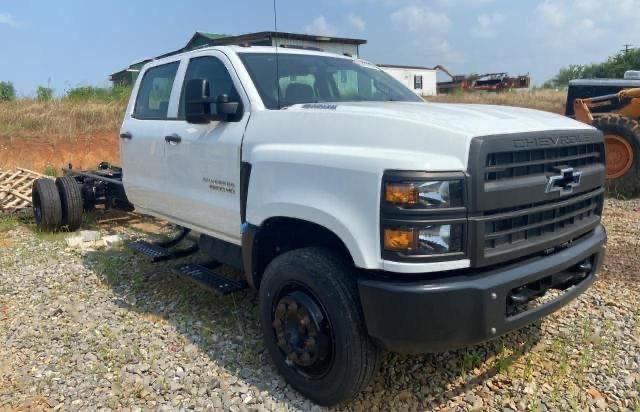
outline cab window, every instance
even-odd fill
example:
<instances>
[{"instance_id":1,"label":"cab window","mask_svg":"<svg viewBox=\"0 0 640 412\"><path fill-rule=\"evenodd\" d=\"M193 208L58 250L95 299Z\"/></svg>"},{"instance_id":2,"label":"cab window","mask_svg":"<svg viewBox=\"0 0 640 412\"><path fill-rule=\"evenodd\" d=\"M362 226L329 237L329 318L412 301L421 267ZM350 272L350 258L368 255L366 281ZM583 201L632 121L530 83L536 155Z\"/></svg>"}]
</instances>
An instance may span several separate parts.
<instances>
[{"instance_id":1,"label":"cab window","mask_svg":"<svg viewBox=\"0 0 640 412\"><path fill-rule=\"evenodd\" d=\"M190 60L185 76L182 89L182 94L179 105L179 119L184 119L185 96L184 91L189 80L196 79L208 79L211 95L214 99L223 94L227 94L231 101L241 101L229 73L225 66L218 58L210 56L203 57L197 57Z\"/></svg>"},{"instance_id":2,"label":"cab window","mask_svg":"<svg viewBox=\"0 0 640 412\"><path fill-rule=\"evenodd\" d=\"M133 116L138 119L145 119L162 120L167 119L168 108L173 85L179 65L178 61L167 64L150 68L145 73L140 85Z\"/></svg>"}]
</instances>

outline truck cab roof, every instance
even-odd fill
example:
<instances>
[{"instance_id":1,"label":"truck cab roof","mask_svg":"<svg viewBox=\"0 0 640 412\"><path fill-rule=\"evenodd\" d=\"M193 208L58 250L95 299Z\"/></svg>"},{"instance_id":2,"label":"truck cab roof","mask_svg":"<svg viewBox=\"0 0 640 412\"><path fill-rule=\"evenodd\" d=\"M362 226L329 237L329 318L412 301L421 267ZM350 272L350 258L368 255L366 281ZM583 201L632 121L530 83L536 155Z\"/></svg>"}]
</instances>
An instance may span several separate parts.
<instances>
[{"instance_id":1,"label":"truck cab roof","mask_svg":"<svg viewBox=\"0 0 640 412\"><path fill-rule=\"evenodd\" d=\"M363 61L363 59L356 58L349 56L311 49L292 47L256 46L226 45L221 46L215 46L205 47L157 59L152 60L146 65L154 65L165 62L175 61L187 56L198 54L204 51L217 50L227 54L260 53L270 53L321 56L333 58L340 58L348 60L356 60Z\"/></svg>"}]
</instances>

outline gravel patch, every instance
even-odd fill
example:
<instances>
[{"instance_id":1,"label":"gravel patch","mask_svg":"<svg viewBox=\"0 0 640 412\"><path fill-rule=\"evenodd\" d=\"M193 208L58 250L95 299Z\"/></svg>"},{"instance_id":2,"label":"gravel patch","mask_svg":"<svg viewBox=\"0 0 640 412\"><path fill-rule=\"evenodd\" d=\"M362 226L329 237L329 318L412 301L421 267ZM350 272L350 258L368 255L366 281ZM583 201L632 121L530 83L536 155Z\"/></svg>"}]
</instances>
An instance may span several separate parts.
<instances>
[{"instance_id":1,"label":"gravel patch","mask_svg":"<svg viewBox=\"0 0 640 412\"><path fill-rule=\"evenodd\" d=\"M294 392L274 370L264 349L258 326L255 293L245 292L220 298L178 277L172 268L176 262L153 265L123 248L81 251L68 247L63 236L37 233L28 219L0 217L0 408L72 410L140 408L144 409L311 410L321 409ZM552 410L582 409L640 410L640 206L637 201L607 201L605 221L610 236L604 270L596 285L567 307L539 323L484 344L457 351L419 356L387 355L380 374L366 391L341 409L364 410ZM101 227L103 234L125 232L130 237L143 236L142 230L120 221L118 226Z\"/></svg>"}]
</instances>

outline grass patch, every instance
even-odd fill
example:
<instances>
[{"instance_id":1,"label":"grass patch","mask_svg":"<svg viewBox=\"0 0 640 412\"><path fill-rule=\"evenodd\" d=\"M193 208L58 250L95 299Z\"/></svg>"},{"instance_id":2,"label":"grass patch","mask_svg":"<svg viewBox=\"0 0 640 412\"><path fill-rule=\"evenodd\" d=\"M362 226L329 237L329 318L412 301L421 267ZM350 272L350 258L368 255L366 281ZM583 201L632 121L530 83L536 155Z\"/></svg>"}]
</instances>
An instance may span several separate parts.
<instances>
[{"instance_id":1,"label":"grass patch","mask_svg":"<svg viewBox=\"0 0 640 412\"><path fill-rule=\"evenodd\" d=\"M68 101L82 102L91 101L117 102L124 103L128 101L132 91L131 87L122 86L108 87L80 86L68 90L64 99Z\"/></svg>"},{"instance_id":2,"label":"grass patch","mask_svg":"<svg viewBox=\"0 0 640 412\"><path fill-rule=\"evenodd\" d=\"M34 226L32 230L35 235L39 240L47 242L63 242L68 235L68 232L50 232L41 230Z\"/></svg>"},{"instance_id":3,"label":"grass patch","mask_svg":"<svg viewBox=\"0 0 640 412\"><path fill-rule=\"evenodd\" d=\"M471 349L467 349L463 355L462 364L462 375L465 375L481 365L483 361L483 358L479 352L475 350Z\"/></svg>"},{"instance_id":4,"label":"grass patch","mask_svg":"<svg viewBox=\"0 0 640 412\"><path fill-rule=\"evenodd\" d=\"M121 280L121 274L123 262L117 255L104 253L95 253L93 256L93 262L94 270L110 285L118 285Z\"/></svg>"},{"instance_id":5,"label":"grass patch","mask_svg":"<svg viewBox=\"0 0 640 412\"><path fill-rule=\"evenodd\" d=\"M8 232L8 231L12 230L18 226L19 222L18 218L14 215L2 214L0 214L0 233Z\"/></svg>"},{"instance_id":6,"label":"grass patch","mask_svg":"<svg viewBox=\"0 0 640 412\"><path fill-rule=\"evenodd\" d=\"M547 89L537 89L529 91L494 93L483 92L463 93L446 94L430 97L426 99L431 102L456 103L485 104L515 106L535 109L564 114L566 102L566 92Z\"/></svg>"},{"instance_id":7,"label":"grass patch","mask_svg":"<svg viewBox=\"0 0 640 412\"><path fill-rule=\"evenodd\" d=\"M56 177L58 176L58 170L54 166L49 164L44 169L42 173L47 176Z\"/></svg>"},{"instance_id":8,"label":"grass patch","mask_svg":"<svg viewBox=\"0 0 640 412\"><path fill-rule=\"evenodd\" d=\"M47 141L51 144L51 138L73 137L98 133L118 133L126 107L129 93L129 89L106 89L87 87L79 87L71 91L66 98L49 101L39 101L35 99L22 99L0 102L0 135L21 137L25 136L40 139L47 135ZM522 92L488 93L468 93L444 95L428 97L427 101L454 103L468 103L506 105L532 108L564 114L566 92L545 89Z\"/></svg>"},{"instance_id":9,"label":"grass patch","mask_svg":"<svg viewBox=\"0 0 640 412\"><path fill-rule=\"evenodd\" d=\"M85 211L82 215L82 227L94 230L98 230L99 229L98 222L98 217L95 210L91 210L93 211Z\"/></svg>"},{"instance_id":10,"label":"grass patch","mask_svg":"<svg viewBox=\"0 0 640 412\"><path fill-rule=\"evenodd\" d=\"M25 136L40 139L46 134L48 143L51 143L51 137L72 137L97 133L116 133L120 126L126 107L126 101L92 100L57 100L45 102L29 99L21 99L13 101L0 102L0 135L15 137Z\"/></svg>"}]
</instances>

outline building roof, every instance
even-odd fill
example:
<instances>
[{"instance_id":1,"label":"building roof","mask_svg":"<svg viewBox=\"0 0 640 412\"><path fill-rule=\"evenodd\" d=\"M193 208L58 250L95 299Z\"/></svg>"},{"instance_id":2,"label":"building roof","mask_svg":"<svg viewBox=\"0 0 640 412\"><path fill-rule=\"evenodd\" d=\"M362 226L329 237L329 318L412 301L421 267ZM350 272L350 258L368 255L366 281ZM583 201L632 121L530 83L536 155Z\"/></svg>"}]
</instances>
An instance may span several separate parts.
<instances>
[{"instance_id":1,"label":"building roof","mask_svg":"<svg viewBox=\"0 0 640 412\"><path fill-rule=\"evenodd\" d=\"M229 37L229 35L223 34L213 33L205 32L201 32L199 31L195 33L202 36L203 36L209 39L213 40L226 37Z\"/></svg>"},{"instance_id":2,"label":"building roof","mask_svg":"<svg viewBox=\"0 0 640 412\"><path fill-rule=\"evenodd\" d=\"M189 50L195 43L200 43L200 48L204 43L210 46L223 45L240 45L257 41L265 40L270 41L275 38L308 41L316 42L337 43L350 44L358 46L368 42L363 39L335 37L305 34L274 31L264 31L239 35L224 35L212 33L196 32L186 45L183 51Z\"/></svg>"},{"instance_id":3,"label":"building roof","mask_svg":"<svg viewBox=\"0 0 640 412\"><path fill-rule=\"evenodd\" d=\"M141 66L134 69L138 69L151 60L162 58L177 54L197 48L210 46L223 45L240 45L261 40L270 40L274 38L289 39L319 42L351 44L359 46L368 42L364 39L346 38L314 35L274 31L266 31L237 35L230 35L197 31L183 48L163 54L152 59L148 59L132 64L128 68L112 74L110 78L134 68L134 66Z\"/></svg>"},{"instance_id":4,"label":"building roof","mask_svg":"<svg viewBox=\"0 0 640 412\"><path fill-rule=\"evenodd\" d=\"M222 34L215 33L196 31L187 44L182 50L189 49L195 42L199 40L209 41L214 41L220 39L231 37L233 36Z\"/></svg>"},{"instance_id":5,"label":"building roof","mask_svg":"<svg viewBox=\"0 0 640 412\"><path fill-rule=\"evenodd\" d=\"M266 31L268 32L264 32L252 33L255 35L265 36L265 35L273 37L300 40L314 41L321 42L328 42L350 44L359 45L366 44L368 40L353 38L336 37L315 35L284 32ZM245 36L251 36L253 34L244 35Z\"/></svg>"},{"instance_id":6,"label":"building roof","mask_svg":"<svg viewBox=\"0 0 640 412\"><path fill-rule=\"evenodd\" d=\"M399 65L381 64L377 64L378 67L394 68L405 69L423 70L436 71L436 68L417 66Z\"/></svg>"}]
</instances>

